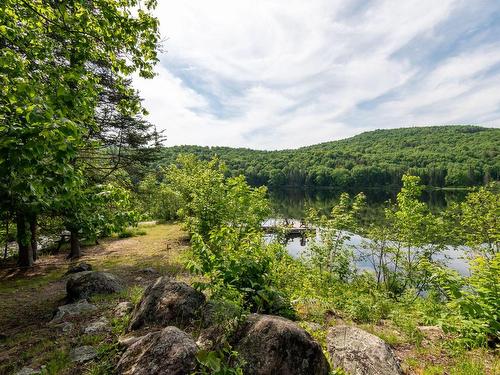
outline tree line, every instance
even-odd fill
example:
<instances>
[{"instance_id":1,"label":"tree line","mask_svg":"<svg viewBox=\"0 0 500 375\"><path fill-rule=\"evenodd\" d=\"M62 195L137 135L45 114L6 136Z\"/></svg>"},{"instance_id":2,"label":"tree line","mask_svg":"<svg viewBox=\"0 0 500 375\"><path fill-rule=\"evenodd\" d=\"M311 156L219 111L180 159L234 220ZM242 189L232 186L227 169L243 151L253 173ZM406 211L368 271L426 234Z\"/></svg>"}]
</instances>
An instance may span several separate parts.
<instances>
[{"instance_id":1,"label":"tree line","mask_svg":"<svg viewBox=\"0 0 500 375\"><path fill-rule=\"evenodd\" d=\"M206 161L216 156L226 163L229 175L236 176L243 173L252 186L265 185L272 188L289 187L331 187L343 191L385 186L400 187L403 174L408 173L420 177L424 184L435 187L463 187L487 184L500 178L500 129L471 126L435 126L371 131L344 140L325 143L293 150L271 151L262 151L239 148L186 146L169 147L162 150L162 164L167 165L173 162L179 153L191 153Z\"/></svg>"}]
</instances>

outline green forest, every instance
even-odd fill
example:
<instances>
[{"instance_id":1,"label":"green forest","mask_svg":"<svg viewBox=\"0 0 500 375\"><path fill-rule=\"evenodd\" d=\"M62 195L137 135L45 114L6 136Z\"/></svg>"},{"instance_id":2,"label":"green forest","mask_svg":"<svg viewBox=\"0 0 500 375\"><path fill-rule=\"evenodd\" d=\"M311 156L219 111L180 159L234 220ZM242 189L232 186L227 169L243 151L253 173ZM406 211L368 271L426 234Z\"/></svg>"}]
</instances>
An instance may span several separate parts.
<instances>
[{"instance_id":1,"label":"green forest","mask_svg":"<svg viewBox=\"0 0 500 375\"><path fill-rule=\"evenodd\" d=\"M290 150L266 151L220 147L164 146L164 134L147 120L140 93L132 85L133 76L156 80L154 68L163 45L153 0L42 1L3 0L0 8L0 239L3 249L0 265L0 374L113 374L240 375L453 374L459 375L500 374L500 193L500 130L474 126L434 126L371 131L348 139ZM299 227L287 221L277 223L269 233L262 224L273 215L269 189L283 187L332 187L342 192L325 213L310 206ZM464 198L433 211L421 196L428 187L464 188ZM381 217L369 215L364 189L392 186L399 190L394 199L383 204ZM291 231L299 231L306 251L298 257L287 250ZM448 265L450 251L458 252L468 271L462 274ZM338 350L338 331L354 330L352 341ZM348 241L357 236L362 238L357 249ZM361 257L370 267L356 267Z\"/></svg>"},{"instance_id":2,"label":"green forest","mask_svg":"<svg viewBox=\"0 0 500 375\"><path fill-rule=\"evenodd\" d=\"M161 153L164 163L168 164L174 161L178 153L192 153L205 160L217 156L225 162L231 175L244 174L252 185L257 186L264 185L275 188L282 187L332 187L340 190L351 189L359 191L366 187L400 186L402 174L409 173L421 177L424 184L435 187L464 187L484 184L500 178L500 129L473 126L447 126L431 127L421 127L371 131L344 140L329 142L293 150L273 151L262 151L221 147L177 146L164 149Z\"/></svg>"}]
</instances>

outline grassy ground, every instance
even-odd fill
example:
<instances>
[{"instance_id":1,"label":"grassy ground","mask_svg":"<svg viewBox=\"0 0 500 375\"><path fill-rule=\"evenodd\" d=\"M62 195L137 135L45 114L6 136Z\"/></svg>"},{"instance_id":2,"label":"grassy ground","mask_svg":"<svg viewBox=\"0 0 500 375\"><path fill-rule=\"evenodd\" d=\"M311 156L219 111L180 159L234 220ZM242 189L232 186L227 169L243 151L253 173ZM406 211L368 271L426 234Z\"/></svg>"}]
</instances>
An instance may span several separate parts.
<instances>
[{"instance_id":1,"label":"grassy ground","mask_svg":"<svg viewBox=\"0 0 500 375\"><path fill-rule=\"evenodd\" d=\"M188 277L182 266L180 255L188 246L188 239L179 225L150 225L141 228L144 235L122 239L110 239L102 240L100 245L83 248L84 255L81 260L91 264L95 270L108 271L120 277L127 288L118 295L97 297L92 301L99 309L95 312L71 320L75 327L68 332L62 332L61 328L48 324L58 306L64 304L65 290L65 281L64 274L70 265L64 254L42 256L36 263L35 267L28 271L21 271L15 268L5 267L0 270L0 374L10 374L24 366L35 368L45 365L45 374L75 374L79 373L100 374L108 373L113 366L117 352L116 342L126 323L118 320L114 317L113 310L119 301L137 301L145 287L160 274L175 276L183 279ZM83 366L73 366L68 359L69 348L80 345L94 345L100 354L100 360ZM81 335L82 330L89 322L103 316L112 322L113 332L97 335ZM154 267L156 274L144 273L143 268Z\"/></svg>"},{"instance_id":2,"label":"grassy ground","mask_svg":"<svg viewBox=\"0 0 500 375\"><path fill-rule=\"evenodd\" d=\"M326 345L326 332L329 326L341 324L355 325L379 337L392 347L401 364L404 374L427 375L500 375L500 353L491 350L483 349L466 350L452 345L451 335L446 338L427 338L416 335L414 330L406 331L398 327L391 321L382 321L377 324L358 324L352 321L343 319L335 315L331 316L326 315L323 319L315 319L320 325L312 325L306 322L298 323L305 329L320 343L324 346ZM299 316L306 321L311 316L309 312L299 311Z\"/></svg>"},{"instance_id":3,"label":"grassy ground","mask_svg":"<svg viewBox=\"0 0 500 375\"><path fill-rule=\"evenodd\" d=\"M127 318L118 319L113 312L118 302L125 301L137 302L146 286L160 275L170 275L189 282L191 277L183 268L182 254L189 246L187 237L179 225L172 224L158 225L149 224L140 228L140 236L102 240L100 245L85 247L83 261L90 263L95 270L112 272L122 279L126 287L122 293L110 296L96 296L91 302L98 307L97 311L72 319L73 329L63 333L62 328L48 324L56 308L64 303L65 291L65 281L64 274L70 265L64 254L42 256L33 269L23 272L14 267L3 266L0 270L0 374L10 374L25 366L38 369L45 364L43 374L108 374L112 372L120 353L117 341L127 324ZM410 374L435 375L440 374L461 375L500 374L500 359L490 351L482 350L454 353L441 341L424 344L400 331L388 322L379 325L361 326L367 330L378 335L392 345L403 363L405 371ZM98 350L99 358L84 365L74 365L69 359L68 353L72 347L91 344ZM90 322L104 315L111 323L113 331L102 334L86 335L81 332ZM301 324L321 342L325 342L325 327L315 331L308 329L307 324ZM142 271L150 266L158 272L152 275ZM329 325L340 323L331 320Z\"/></svg>"}]
</instances>

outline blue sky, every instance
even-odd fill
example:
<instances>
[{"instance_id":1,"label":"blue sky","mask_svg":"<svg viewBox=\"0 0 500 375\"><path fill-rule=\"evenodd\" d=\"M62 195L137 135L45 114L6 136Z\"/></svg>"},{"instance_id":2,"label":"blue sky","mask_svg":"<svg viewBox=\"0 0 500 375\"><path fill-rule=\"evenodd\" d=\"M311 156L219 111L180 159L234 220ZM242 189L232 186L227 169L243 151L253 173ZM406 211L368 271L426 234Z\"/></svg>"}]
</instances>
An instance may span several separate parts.
<instances>
[{"instance_id":1,"label":"blue sky","mask_svg":"<svg viewBox=\"0 0 500 375\"><path fill-rule=\"evenodd\" d=\"M167 145L187 144L232 146L265 149L293 148L347 137L373 129L446 124L475 124L500 127L500 0L393 0L389 1L281 0L197 0L169 1L161 0L157 10L162 36L166 39L154 80L135 79L149 113L148 119L161 129L166 129Z\"/></svg>"}]
</instances>

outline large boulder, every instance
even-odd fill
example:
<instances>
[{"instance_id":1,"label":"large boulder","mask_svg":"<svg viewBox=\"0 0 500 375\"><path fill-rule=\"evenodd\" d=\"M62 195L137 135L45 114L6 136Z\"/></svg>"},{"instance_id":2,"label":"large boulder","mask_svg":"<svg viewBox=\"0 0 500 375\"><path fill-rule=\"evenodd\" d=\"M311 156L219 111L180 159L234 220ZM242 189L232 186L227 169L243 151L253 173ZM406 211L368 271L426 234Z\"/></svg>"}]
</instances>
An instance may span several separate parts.
<instances>
[{"instance_id":1,"label":"large boulder","mask_svg":"<svg viewBox=\"0 0 500 375\"><path fill-rule=\"evenodd\" d=\"M378 337L356 327L342 325L330 328L327 334L327 346L330 357L334 366L342 368L350 374L357 375L398 375L403 374L398 361L390 347L384 341Z\"/></svg>"},{"instance_id":2,"label":"large boulder","mask_svg":"<svg viewBox=\"0 0 500 375\"><path fill-rule=\"evenodd\" d=\"M329 366L320 346L309 334L295 323L287 319L275 316L252 314L248 318L237 331L232 340L233 347L245 362L244 369L245 374L266 375L307 375L311 374L320 375L329 373Z\"/></svg>"},{"instance_id":3,"label":"large boulder","mask_svg":"<svg viewBox=\"0 0 500 375\"><path fill-rule=\"evenodd\" d=\"M205 297L202 292L197 291L185 283L174 280L167 277L160 277L151 285L146 289L140 302L135 308L132 314L130 323L129 330L133 330L138 329L146 325L169 326L187 327L196 321L201 319L202 308L205 304Z\"/></svg>"},{"instance_id":4,"label":"large boulder","mask_svg":"<svg viewBox=\"0 0 500 375\"><path fill-rule=\"evenodd\" d=\"M187 375L193 373L196 365L196 358L197 348L195 343L189 335L175 327L167 327L162 330L150 333L140 338L131 345L128 348L122 356L117 366L117 373L124 375L153 375L157 374L168 375Z\"/></svg>"},{"instance_id":5,"label":"large boulder","mask_svg":"<svg viewBox=\"0 0 500 375\"><path fill-rule=\"evenodd\" d=\"M66 288L68 300L75 301L88 298L97 294L110 294L118 292L122 290L122 286L121 283L117 277L109 273L103 272L82 272L71 275L66 284Z\"/></svg>"},{"instance_id":6,"label":"large boulder","mask_svg":"<svg viewBox=\"0 0 500 375\"><path fill-rule=\"evenodd\" d=\"M92 271L92 266L89 264L84 262L78 263L80 264L70 266L67 272L66 271L66 275L73 274L81 272Z\"/></svg>"}]
</instances>

